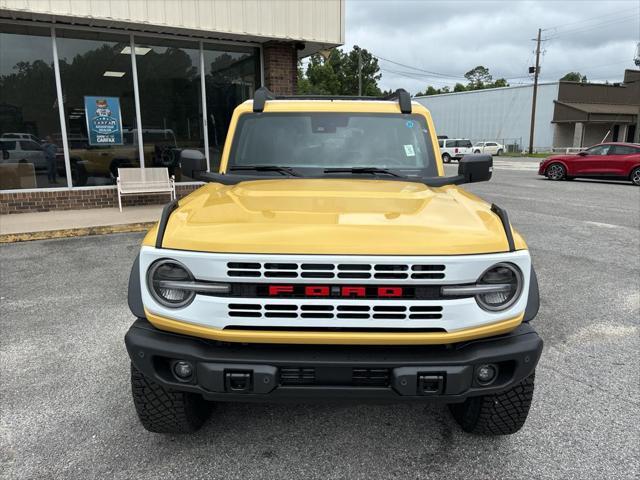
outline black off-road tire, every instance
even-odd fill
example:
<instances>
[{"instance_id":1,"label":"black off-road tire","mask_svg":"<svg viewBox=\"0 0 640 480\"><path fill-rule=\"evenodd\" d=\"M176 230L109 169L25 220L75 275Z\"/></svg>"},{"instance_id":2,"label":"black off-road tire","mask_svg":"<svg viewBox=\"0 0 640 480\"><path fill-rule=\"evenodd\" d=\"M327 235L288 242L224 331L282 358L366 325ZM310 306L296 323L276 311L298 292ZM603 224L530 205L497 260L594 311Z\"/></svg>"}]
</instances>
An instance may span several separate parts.
<instances>
[{"instance_id":1,"label":"black off-road tire","mask_svg":"<svg viewBox=\"0 0 640 480\"><path fill-rule=\"evenodd\" d=\"M203 399L200 395L168 389L145 377L132 363L131 368L131 385L134 404L140 421L145 429L151 432L176 434L183 433L192 433L198 430L209 417L211 410L211 405Z\"/></svg>"},{"instance_id":2,"label":"black off-road tire","mask_svg":"<svg viewBox=\"0 0 640 480\"><path fill-rule=\"evenodd\" d=\"M451 158L450 155L445 153L445 154L442 155L442 159L444 163L449 163L451 162Z\"/></svg>"},{"instance_id":3,"label":"black off-road tire","mask_svg":"<svg viewBox=\"0 0 640 480\"><path fill-rule=\"evenodd\" d=\"M535 372L509 390L496 394L469 398L464 403L448 405L454 418L465 432L481 435L506 435L515 433L524 425L531 405L534 389L534 382Z\"/></svg>"}]
</instances>

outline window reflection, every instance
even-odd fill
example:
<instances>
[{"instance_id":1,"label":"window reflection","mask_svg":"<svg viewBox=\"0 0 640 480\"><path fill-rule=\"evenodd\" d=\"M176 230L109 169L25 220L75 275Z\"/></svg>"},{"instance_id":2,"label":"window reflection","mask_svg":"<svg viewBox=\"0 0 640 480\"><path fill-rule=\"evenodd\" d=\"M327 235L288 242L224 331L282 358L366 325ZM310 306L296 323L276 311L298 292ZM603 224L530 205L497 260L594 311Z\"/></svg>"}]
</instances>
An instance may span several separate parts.
<instances>
[{"instance_id":1,"label":"window reflection","mask_svg":"<svg viewBox=\"0 0 640 480\"><path fill-rule=\"evenodd\" d=\"M136 37L136 48L140 49L140 53L136 55L145 158L145 166L164 166L168 168L171 175L175 175L176 181L194 181L195 172L206 169L202 123L202 113L199 61L199 44L192 42Z\"/></svg>"},{"instance_id":2,"label":"window reflection","mask_svg":"<svg viewBox=\"0 0 640 480\"><path fill-rule=\"evenodd\" d=\"M210 150L211 171L217 171L220 163L220 157L234 108L239 104L252 97L257 86L257 72L259 72L259 58L256 49L241 47L226 46L222 48L204 44L204 62L208 123L208 135Z\"/></svg>"},{"instance_id":3,"label":"window reflection","mask_svg":"<svg viewBox=\"0 0 640 480\"><path fill-rule=\"evenodd\" d=\"M68 136L72 181L74 186L115 184L118 168L140 167L139 155L135 136L126 134L136 129L135 107L129 37L93 32L79 32L57 29L57 43ZM88 95L100 99L116 99L121 119L120 132L122 141L117 144L98 143L95 131L91 136L91 126L97 108L96 101L90 98L87 102L88 119L85 110L85 99ZM115 108L109 104L110 110Z\"/></svg>"},{"instance_id":4,"label":"window reflection","mask_svg":"<svg viewBox=\"0 0 640 480\"><path fill-rule=\"evenodd\" d=\"M53 63L52 42L49 29L4 24L0 23L0 189L59 187L67 186L66 175L63 161L61 168L57 168L57 158L63 158Z\"/></svg>"}]
</instances>

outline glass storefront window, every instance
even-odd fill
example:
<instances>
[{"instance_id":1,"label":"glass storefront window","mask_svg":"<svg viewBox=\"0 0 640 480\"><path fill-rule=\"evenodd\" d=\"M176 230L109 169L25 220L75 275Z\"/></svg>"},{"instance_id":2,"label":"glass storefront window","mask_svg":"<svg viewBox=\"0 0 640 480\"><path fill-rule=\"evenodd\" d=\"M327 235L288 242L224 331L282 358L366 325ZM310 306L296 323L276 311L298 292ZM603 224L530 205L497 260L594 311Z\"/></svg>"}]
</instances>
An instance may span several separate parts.
<instances>
[{"instance_id":1,"label":"glass storefront window","mask_svg":"<svg viewBox=\"0 0 640 480\"><path fill-rule=\"evenodd\" d=\"M53 61L53 53L50 29L0 23L0 190L10 189L54 187L66 187L67 183L61 137Z\"/></svg>"},{"instance_id":2,"label":"glass storefront window","mask_svg":"<svg viewBox=\"0 0 640 480\"><path fill-rule=\"evenodd\" d=\"M56 39L72 187L111 185L115 183L118 168L141 167L139 138L142 134L145 167L166 167L178 182L198 180L198 173L207 169L206 154L208 147L211 169L216 172L233 110L237 105L250 98L259 84L259 50L252 47L203 43L208 145L205 145L200 64L200 43L194 41L134 36L142 127L137 122L130 38L129 34L56 27ZM53 61L53 41L49 27L25 26L0 22L0 189L68 187Z\"/></svg>"},{"instance_id":3,"label":"glass storefront window","mask_svg":"<svg viewBox=\"0 0 640 480\"><path fill-rule=\"evenodd\" d=\"M233 110L239 104L252 97L255 89L259 87L259 53L258 49L246 47L222 46L204 44L203 54L204 62L208 125L208 136L210 152L211 171L219 171L220 158Z\"/></svg>"},{"instance_id":4,"label":"glass storefront window","mask_svg":"<svg viewBox=\"0 0 640 480\"><path fill-rule=\"evenodd\" d=\"M118 168L139 167L140 162L136 138L131 133L137 129L129 36L94 32L80 32L57 28L57 45L69 148L72 182L74 186L114 185Z\"/></svg>"},{"instance_id":5,"label":"glass storefront window","mask_svg":"<svg viewBox=\"0 0 640 480\"><path fill-rule=\"evenodd\" d=\"M167 167L171 175L175 175L176 182L193 181L194 171L207 170L204 150L201 91L200 80L200 52L198 43L167 39L146 38L135 36L136 56L145 162L146 167Z\"/></svg>"}]
</instances>

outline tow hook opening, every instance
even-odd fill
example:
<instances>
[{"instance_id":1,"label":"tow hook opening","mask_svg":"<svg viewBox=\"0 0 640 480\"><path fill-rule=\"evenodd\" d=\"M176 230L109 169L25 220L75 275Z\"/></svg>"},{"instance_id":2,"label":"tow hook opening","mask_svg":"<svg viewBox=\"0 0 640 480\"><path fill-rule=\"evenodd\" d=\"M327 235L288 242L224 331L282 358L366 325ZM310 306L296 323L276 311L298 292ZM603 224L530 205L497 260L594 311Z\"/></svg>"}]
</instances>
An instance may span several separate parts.
<instances>
[{"instance_id":1,"label":"tow hook opening","mask_svg":"<svg viewBox=\"0 0 640 480\"><path fill-rule=\"evenodd\" d=\"M419 395L435 395L442 394L444 390L444 375L440 374L418 374L418 383L417 387Z\"/></svg>"},{"instance_id":2,"label":"tow hook opening","mask_svg":"<svg viewBox=\"0 0 640 480\"><path fill-rule=\"evenodd\" d=\"M253 377L252 372L242 371L244 372L225 371L225 389L227 392L240 393L248 393L252 391L253 387Z\"/></svg>"}]
</instances>

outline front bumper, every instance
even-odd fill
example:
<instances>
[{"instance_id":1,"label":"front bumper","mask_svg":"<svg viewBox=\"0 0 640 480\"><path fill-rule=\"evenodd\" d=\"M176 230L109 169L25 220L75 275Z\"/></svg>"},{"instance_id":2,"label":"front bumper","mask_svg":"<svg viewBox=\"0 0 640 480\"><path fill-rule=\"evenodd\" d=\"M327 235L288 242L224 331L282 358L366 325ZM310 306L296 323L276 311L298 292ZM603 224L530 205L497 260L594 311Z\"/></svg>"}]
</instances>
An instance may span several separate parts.
<instances>
[{"instance_id":1,"label":"front bumper","mask_svg":"<svg viewBox=\"0 0 640 480\"><path fill-rule=\"evenodd\" d=\"M138 319L126 334L125 343L132 362L146 376L165 387L202 394L207 400L226 401L328 400L385 401L389 402L439 400L452 403L462 401L468 397L503 391L518 383L533 372L541 354L543 342L529 324L523 324L508 334L451 345L431 346L349 346L228 344L158 330L145 319ZM477 366L488 363L497 365L499 373L491 385L482 386L474 379ZM188 381L181 381L173 373L173 365L180 360L190 362L195 372Z\"/></svg>"}]
</instances>

